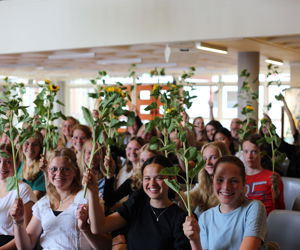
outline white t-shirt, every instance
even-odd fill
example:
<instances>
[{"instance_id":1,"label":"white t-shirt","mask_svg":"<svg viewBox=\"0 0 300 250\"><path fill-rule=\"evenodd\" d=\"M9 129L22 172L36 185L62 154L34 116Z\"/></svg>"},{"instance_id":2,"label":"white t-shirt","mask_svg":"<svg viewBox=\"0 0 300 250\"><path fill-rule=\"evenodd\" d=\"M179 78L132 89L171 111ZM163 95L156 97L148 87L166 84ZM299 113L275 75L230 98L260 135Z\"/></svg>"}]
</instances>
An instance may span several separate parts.
<instances>
[{"instance_id":1,"label":"white t-shirt","mask_svg":"<svg viewBox=\"0 0 300 250\"><path fill-rule=\"evenodd\" d=\"M13 236L14 235L13 228L13 222L12 218L9 213L9 210L17 197L17 190L12 190L7 193L4 197L0 198L0 235L9 235ZM25 183L19 183L19 186L20 196L22 199L24 204L25 204L31 201L35 202L36 198L30 186Z\"/></svg>"},{"instance_id":2,"label":"white t-shirt","mask_svg":"<svg viewBox=\"0 0 300 250\"><path fill-rule=\"evenodd\" d=\"M83 191L79 191L75 197L73 202L67 209L62 212L57 216L55 216L50 206L48 196L45 196L36 203L32 208L34 217L41 221L43 231L40 237L40 243L41 247L45 250L68 250L81 249L88 250L88 245L83 236L81 236L79 231L76 225L77 222L76 217L76 211L80 204L86 204L87 200L83 198Z\"/></svg>"}]
</instances>

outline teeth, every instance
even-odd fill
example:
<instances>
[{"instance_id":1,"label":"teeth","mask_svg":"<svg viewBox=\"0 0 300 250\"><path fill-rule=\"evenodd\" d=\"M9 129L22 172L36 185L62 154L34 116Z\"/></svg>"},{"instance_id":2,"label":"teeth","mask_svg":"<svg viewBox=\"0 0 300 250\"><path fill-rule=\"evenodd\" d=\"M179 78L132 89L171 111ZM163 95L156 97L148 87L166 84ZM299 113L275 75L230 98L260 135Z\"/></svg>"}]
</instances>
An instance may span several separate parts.
<instances>
[{"instance_id":1,"label":"teeth","mask_svg":"<svg viewBox=\"0 0 300 250\"><path fill-rule=\"evenodd\" d=\"M158 191L160 189L156 188L149 188L150 191Z\"/></svg>"},{"instance_id":2,"label":"teeth","mask_svg":"<svg viewBox=\"0 0 300 250\"><path fill-rule=\"evenodd\" d=\"M222 194L224 196L230 196L234 194L232 193L224 192L220 192L220 194Z\"/></svg>"}]
</instances>

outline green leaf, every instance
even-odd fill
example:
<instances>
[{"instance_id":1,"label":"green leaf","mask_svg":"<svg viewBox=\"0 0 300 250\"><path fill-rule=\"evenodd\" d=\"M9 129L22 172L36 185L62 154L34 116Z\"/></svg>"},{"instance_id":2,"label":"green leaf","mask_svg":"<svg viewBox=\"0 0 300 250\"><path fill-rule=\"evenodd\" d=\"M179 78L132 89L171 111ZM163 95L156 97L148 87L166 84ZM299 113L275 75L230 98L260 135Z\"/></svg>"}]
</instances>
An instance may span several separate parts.
<instances>
[{"instance_id":1,"label":"green leaf","mask_svg":"<svg viewBox=\"0 0 300 250\"><path fill-rule=\"evenodd\" d=\"M280 101L284 99L283 95L280 93L280 94L275 96L276 100Z\"/></svg>"},{"instance_id":2,"label":"green leaf","mask_svg":"<svg viewBox=\"0 0 300 250\"><path fill-rule=\"evenodd\" d=\"M188 161L193 160L195 160L197 156L198 152L197 148L195 147L189 147L186 151L185 153L185 157Z\"/></svg>"},{"instance_id":3,"label":"green leaf","mask_svg":"<svg viewBox=\"0 0 300 250\"><path fill-rule=\"evenodd\" d=\"M6 153L7 152L2 151L0 151L0 157L7 158L11 157Z\"/></svg>"},{"instance_id":4,"label":"green leaf","mask_svg":"<svg viewBox=\"0 0 300 250\"><path fill-rule=\"evenodd\" d=\"M180 191L180 184L176 181L178 180L173 179L169 180L171 179L164 179L164 182L173 190L177 193L181 192Z\"/></svg>"},{"instance_id":5,"label":"green leaf","mask_svg":"<svg viewBox=\"0 0 300 250\"><path fill-rule=\"evenodd\" d=\"M160 149L162 151L169 151L167 152L174 151L176 148L176 143L173 143L173 142L165 146Z\"/></svg>"},{"instance_id":6,"label":"green leaf","mask_svg":"<svg viewBox=\"0 0 300 250\"><path fill-rule=\"evenodd\" d=\"M150 150L158 150L159 146L157 143L152 143L154 144L148 143L150 144L149 147Z\"/></svg>"},{"instance_id":7,"label":"green leaf","mask_svg":"<svg viewBox=\"0 0 300 250\"><path fill-rule=\"evenodd\" d=\"M168 167L164 168L160 171L160 175L171 176L177 176L179 174L180 170L181 169L177 166L173 166L175 167Z\"/></svg>"},{"instance_id":8,"label":"green leaf","mask_svg":"<svg viewBox=\"0 0 300 250\"><path fill-rule=\"evenodd\" d=\"M64 106L64 102L63 104L60 100L56 100L56 104L57 103L60 105Z\"/></svg>"},{"instance_id":9,"label":"green leaf","mask_svg":"<svg viewBox=\"0 0 300 250\"><path fill-rule=\"evenodd\" d=\"M190 179L193 179L197 174L198 176L198 174L201 169L205 164L205 163L206 162L202 161L197 164L196 165L194 168L190 169L188 174Z\"/></svg>"},{"instance_id":10,"label":"green leaf","mask_svg":"<svg viewBox=\"0 0 300 250\"><path fill-rule=\"evenodd\" d=\"M152 102L151 104L147 106L144 110L147 111L154 109L157 109L158 107L157 103L156 102Z\"/></svg>"},{"instance_id":11,"label":"green leaf","mask_svg":"<svg viewBox=\"0 0 300 250\"><path fill-rule=\"evenodd\" d=\"M18 181L17 177L16 176L13 176L6 178L6 188L7 192L17 189Z\"/></svg>"},{"instance_id":12,"label":"green leaf","mask_svg":"<svg viewBox=\"0 0 300 250\"><path fill-rule=\"evenodd\" d=\"M97 99L98 98L98 94L96 93L88 93L88 96L92 98Z\"/></svg>"},{"instance_id":13,"label":"green leaf","mask_svg":"<svg viewBox=\"0 0 300 250\"><path fill-rule=\"evenodd\" d=\"M86 121L89 126L93 127L95 122L94 121L94 120L90 111L90 110L85 107L82 106L82 109L85 121Z\"/></svg>"}]
</instances>

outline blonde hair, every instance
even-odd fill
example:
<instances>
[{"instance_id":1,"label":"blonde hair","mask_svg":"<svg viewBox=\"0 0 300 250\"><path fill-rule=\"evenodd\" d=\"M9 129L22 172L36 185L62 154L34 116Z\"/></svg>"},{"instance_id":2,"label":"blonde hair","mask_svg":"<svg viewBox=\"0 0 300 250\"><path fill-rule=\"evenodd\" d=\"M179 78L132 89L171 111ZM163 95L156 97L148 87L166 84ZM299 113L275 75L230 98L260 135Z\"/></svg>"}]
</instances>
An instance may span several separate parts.
<instances>
[{"instance_id":1,"label":"blonde hair","mask_svg":"<svg viewBox=\"0 0 300 250\"><path fill-rule=\"evenodd\" d=\"M58 148L62 148L65 147L66 143L67 143L67 139L65 135L63 133L61 128L60 133L60 135L58 139ZM67 116L66 118L67 119L63 121L62 125L63 127L64 122L68 121L69 120L74 122L74 126L80 123L79 122L76 118L75 118L71 116Z\"/></svg>"},{"instance_id":2,"label":"blonde hair","mask_svg":"<svg viewBox=\"0 0 300 250\"><path fill-rule=\"evenodd\" d=\"M142 165L141 167L140 161L134 169L133 167L133 173L131 179L131 186L132 190L136 190L142 187L142 169L141 171ZM147 143L142 146L139 151L139 155L144 152L150 152L155 155L154 156L158 155L162 155L160 151L155 150L151 150L150 148L150 144Z\"/></svg>"},{"instance_id":3,"label":"blonde hair","mask_svg":"<svg viewBox=\"0 0 300 250\"><path fill-rule=\"evenodd\" d=\"M100 154L100 158L99 167L96 174L97 174L98 179L102 178L104 175L105 170L104 165L104 154L103 147L98 143L96 143L96 149L99 149L99 151L95 153ZM85 154L88 143L91 143L92 145L92 139L88 139L84 144L80 153L79 161L78 163L81 174L82 175L87 167L88 167L86 163L85 162Z\"/></svg>"},{"instance_id":4,"label":"blonde hair","mask_svg":"<svg viewBox=\"0 0 300 250\"><path fill-rule=\"evenodd\" d=\"M219 203L213 192L212 177L207 172L204 167L199 171L198 178L198 186L192 190L190 194L191 196L191 203L193 209L197 206L198 206L204 211L212 207L217 205ZM214 148L218 153L220 158L221 157L225 155L230 155L230 153L224 144L225 143L219 142L211 142L206 144L202 147L201 154L203 154L204 150L208 148Z\"/></svg>"},{"instance_id":5,"label":"blonde hair","mask_svg":"<svg viewBox=\"0 0 300 250\"><path fill-rule=\"evenodd\" d=\"M81 177L79 168L77 164L77 160L76 155L73 150L72 150L68 148L62 148L62 149L54 151L50 158L48 168L54 158L58 157L62 157L68 160L68 164L75 170L75 175L70 187L71 194L76 194L80 191L82 187L81 182ZM50 205L52 209L56 209L59 205L60 199L60 197L55 187L52 183L49 182L48 173L46 175L46 181L47 185L46 186L46 190L50 203Z\"/></svg>"},{"instance_id":6,"label":"blonde hair","mask_svg":"<svg viewBox=\"0 0 300 250\"><path fill-rule=\"evenodd\" d=\"M26 162L26 158L23 152L22 152L20 157L23 163L23 167L21 175L21 177L27 180L31 181L35 180L40 171L40 164L39 160L43 150L43 137L41 133L39 132L35 132L34 136L30 138L32 138L36 139L39 144L40 148L40 152L38 153L36 158L31 164L27 166ZM22 146L22 150L24 145L24 143Z\"/></svg>"}]
</instances>

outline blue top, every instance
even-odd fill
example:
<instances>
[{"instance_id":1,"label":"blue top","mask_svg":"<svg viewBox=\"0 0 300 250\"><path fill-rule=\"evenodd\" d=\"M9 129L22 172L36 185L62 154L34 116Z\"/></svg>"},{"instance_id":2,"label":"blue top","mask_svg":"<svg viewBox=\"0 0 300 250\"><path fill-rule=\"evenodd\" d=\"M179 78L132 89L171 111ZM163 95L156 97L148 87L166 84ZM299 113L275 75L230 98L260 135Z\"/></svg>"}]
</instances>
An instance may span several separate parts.
<instances>
[{"instance_id":1,"label":"blue top","mask_svg":"<svg viewBox=\"0 0 300 250\"><path fill-rule=\"evenodd\" d=\"M38 191L46 192L45 184L45 180L43 171L39 171L39 172L34 180L30 181L30 180L23 179L21 178L22 174L23 167L23 163L22 161L17 171L17 176L19 180L21 180L26 183L31 187L33 191L37 190Z\"/></svg>"},{"instance_id":2,"label":"blue top","mask_svg":"<svg viewBox=\"0 0 300 250\"><path fill-rule=\"evenodd\" d=\"M201 214L199 218L201 244L203 249L216 250L234 250L239 249L244 237L249 236L254 236L260 238L263 242L266 234L266 213L264 205L259 201L254 200L250 201L247 200L243 205L228 213L220 213L220 205L219 205L208 210Z\"/></svg>"}]
</instances>

